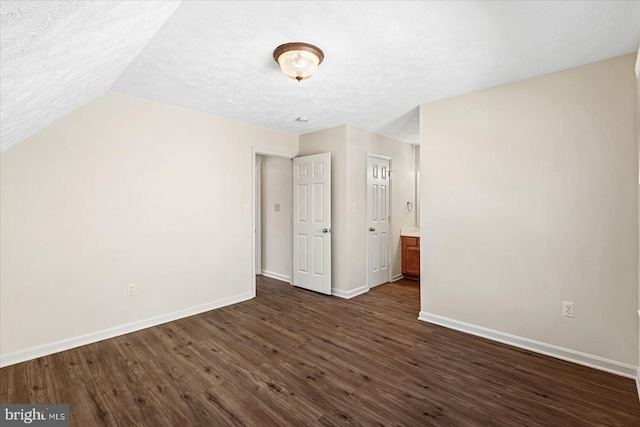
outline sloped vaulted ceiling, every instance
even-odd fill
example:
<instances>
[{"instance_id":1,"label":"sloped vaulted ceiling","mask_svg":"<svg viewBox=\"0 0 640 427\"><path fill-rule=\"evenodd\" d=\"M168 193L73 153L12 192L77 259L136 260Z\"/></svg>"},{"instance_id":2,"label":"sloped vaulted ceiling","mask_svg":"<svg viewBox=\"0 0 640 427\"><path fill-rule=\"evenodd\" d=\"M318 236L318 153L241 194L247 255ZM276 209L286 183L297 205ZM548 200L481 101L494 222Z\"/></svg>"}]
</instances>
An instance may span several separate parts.
<instances>
[{"instance_id":1,"label":"sloped vaulted ceiling","mask_svg":"<svg viewBox=\"0 0 640 427\"><path fill-rule=\"evenodd\" d=\"M479 1L186 1L181 3L166 1L140 2L136 1L2 2L1 115L2 148L9 147L109 89L208 113L299 134L347 123L411 143L419 142L418 108L420 104L635 52L640 40L640 1L517 1L507 2ZM283 76L271 55L278 44L300 41L316 44L326 52L325 60L314 77L298 83ZM298 116L310 117L307 123L296 122Z\"/></svg>"},{"instance_id":2,"label":"sloped vaulted ceiling","mask_svg":"<svg viewBox=\"0 0 640 427\"><path fill-rule=\"evenodd\" d=\"M153 36L181 3L173 1L146 1L126 2L92 1L79 2L45 1L1 1L0 41L1 45L0 94L1 147L3 151L108 90L133 61Z\"/></svg>"}]
</instances>

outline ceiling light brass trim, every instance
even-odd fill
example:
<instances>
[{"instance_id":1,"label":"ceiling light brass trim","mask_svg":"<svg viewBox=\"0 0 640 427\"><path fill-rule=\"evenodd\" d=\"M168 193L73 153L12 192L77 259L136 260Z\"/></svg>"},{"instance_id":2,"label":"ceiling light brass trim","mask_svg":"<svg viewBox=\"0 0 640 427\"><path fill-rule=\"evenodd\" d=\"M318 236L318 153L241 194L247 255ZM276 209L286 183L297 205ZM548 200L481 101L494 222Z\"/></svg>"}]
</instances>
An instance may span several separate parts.
<instances>
[{"instance_id":1,"label":"ceiling light brass trim","mask_svg":"<svg viewBox=\"0 0 640 427\"><path fill-rule=\"evenodd\" d=\"M275 49L273 54L274 60L278 63L278 59L283 53L291 51L296 50L306 51L315 55L318 57L319 61L318 65L321 64L324 58L324 54L322 50L316 46L308 43L300 42L292 42L290 43L282 44Z\"/></svg>"}]
</instances>

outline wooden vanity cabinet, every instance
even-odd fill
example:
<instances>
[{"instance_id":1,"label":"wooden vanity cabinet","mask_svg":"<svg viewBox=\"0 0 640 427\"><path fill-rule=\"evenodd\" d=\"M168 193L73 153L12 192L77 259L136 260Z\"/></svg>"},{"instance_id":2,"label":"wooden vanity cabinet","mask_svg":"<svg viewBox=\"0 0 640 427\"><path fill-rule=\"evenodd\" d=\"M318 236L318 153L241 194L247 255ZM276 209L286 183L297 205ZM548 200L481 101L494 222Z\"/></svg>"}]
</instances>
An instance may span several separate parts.
<instances>
[{"instance_id":1,"label":"wooden vanity cabinet","mask_svg":"<svg viewBox=\"0 0 640 427\"><path fill-rule=\"evenodd\" d=\"M419 280L420 276L420 237L414 237L402 236L402 272L405 278L412 280Z\"/></svg>"}]
</instances>

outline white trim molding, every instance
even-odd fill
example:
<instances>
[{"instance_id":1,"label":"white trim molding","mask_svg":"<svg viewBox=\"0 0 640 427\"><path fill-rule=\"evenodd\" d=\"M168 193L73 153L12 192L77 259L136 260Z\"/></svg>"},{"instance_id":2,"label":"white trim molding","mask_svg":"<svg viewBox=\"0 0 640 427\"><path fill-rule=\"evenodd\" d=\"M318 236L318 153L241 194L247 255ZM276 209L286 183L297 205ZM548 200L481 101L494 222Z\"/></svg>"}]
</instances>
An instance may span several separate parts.
<instances>
[{"instance_id":1,"label":"white trim molding","mask_svg":"<svg viewBox=\"0 0 640 427\"><path fill-rule=\"evenodd\" d=\"M638 397L640 401L640 367L639 365L637 372L636 378L635 378L638 396ZM640 317L640 310L638 310L638 314ZM639 54L639 59L640 57L640 52Z\"/></svg>"},{"instance_id":2,"label":"white trim molding","mask_svg":"<svg viewBox=\"0 0 640 427\"><path fill-rule=\"evenodd\" d=\"M538 353L600 370L633 379L637 377L638 371L638 367L593 355L518 336L478 326L422 311L420 311L419 320L456 330Z\"/></svg>"},{"instance_id":3,"label":"white trim molding","mask_svg":"<svg viewBox=\"0 0 640 427\"><path fill-rule=\"evenodd\" d=\"M151 327L199 314L219 308L248 300L254 297L250 291L242 294L195 306L190 308L115 327L77 337L62 340L55 342L34 347L28 349L6 354L0 355L0 367L4 367L82 346L134 332Z\"/></svg>"},{"instance_id":4,"label":"white trim molding","mask_svg":"<svg viewBox=\"0 0 640 427\"><path fill-rule=\"evenodd\" d=\"M397 274L392 277L391 282L395 282L404 278L405 276L401 273L399 274Z\"/></svg>"},{"instance_id":5,"label":"white trim molding","mask_svg":"<svg viewBox=\"0 0 640 427\"><path fill-rule=\"evenodd\" d=\"M335 296L346 299L350 299L362 294L363 294L369 291L369 288L365 285L349 291L345 291L340 289L334 288L332 288L332 295Z\"/></svg>"},{"instance_id":6,"label":"white trim molding","mask_svg":"<svg viewBox=\"0 0 640 427\"><path fill-rule=\"evenodd\" d=\"M270 278L282 281L289 283L291 283L291 278L288 276L262 269L261 273L262 275Z\"/></svg>"}]
</instances>

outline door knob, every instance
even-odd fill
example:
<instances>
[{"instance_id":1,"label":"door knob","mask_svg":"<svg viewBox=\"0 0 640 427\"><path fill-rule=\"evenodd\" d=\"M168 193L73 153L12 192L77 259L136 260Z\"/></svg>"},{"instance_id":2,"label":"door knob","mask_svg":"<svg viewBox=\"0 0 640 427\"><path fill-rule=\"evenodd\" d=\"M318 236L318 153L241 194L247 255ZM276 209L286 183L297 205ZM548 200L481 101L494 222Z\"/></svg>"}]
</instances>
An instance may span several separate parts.
<instances>
[{"instance_id":1,"label":"door knob","mask_svg":"<svg viewBox=\"0 0 640 427\"><path fill-rule=\"evenodd\" d=\"M331 231L331 229L324 228L322 231L324 233L330 233Z\"/></svg>"},{"instance_id":2,"label":"door knob","mask_svg":"<svg viewBox=\"0 0 640 427\"><path fill-rule=\"evenodd\" d=\"M372 227L368 229L370 230L368 231L372 232L376 231L376 229Z\"/></svg>"}]
</instances>

